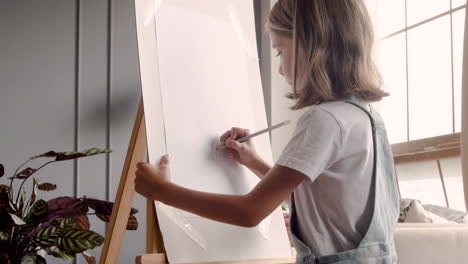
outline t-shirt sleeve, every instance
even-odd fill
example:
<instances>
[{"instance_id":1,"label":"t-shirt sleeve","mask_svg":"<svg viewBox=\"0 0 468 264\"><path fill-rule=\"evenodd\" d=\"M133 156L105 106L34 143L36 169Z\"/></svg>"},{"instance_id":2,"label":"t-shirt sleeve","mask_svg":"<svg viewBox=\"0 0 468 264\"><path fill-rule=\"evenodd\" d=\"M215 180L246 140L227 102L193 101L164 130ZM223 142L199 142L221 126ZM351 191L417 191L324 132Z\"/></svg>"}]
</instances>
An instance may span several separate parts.
<instances>
[{"instance_id":1,"label":"t-shirt sleeve","mask_svg":"<svg viewBox=\"0 0 468 264\"><path fill-rule=\"evenodd\" d=\"M305 113L298 121L293 135L275 164L293 169L302 173L313 181L325 170L329 168L338 158L342 144L342 135L341 126L333 116L325 110L317 107Z\"/></svg>"}]
</instances>

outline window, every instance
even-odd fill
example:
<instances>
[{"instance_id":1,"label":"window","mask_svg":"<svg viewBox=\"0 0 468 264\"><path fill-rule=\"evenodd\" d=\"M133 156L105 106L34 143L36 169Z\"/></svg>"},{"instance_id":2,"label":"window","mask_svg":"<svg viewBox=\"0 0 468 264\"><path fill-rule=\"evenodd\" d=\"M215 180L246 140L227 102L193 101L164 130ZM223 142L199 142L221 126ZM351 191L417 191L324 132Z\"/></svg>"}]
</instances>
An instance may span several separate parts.
<instances>
[{"instance_id":1,"label":"window","mask_svg":"<svg viewBox=\"0 0 468 264\"><path fill-rule=\"evenodd\" d=\"M418 142L423 145L428 144L436 137L453 139L461 129L461 98L462 64L466 0L367 0L376 31L377 42L376 57L384 82L384 89L392 95L380 101L379 108L385 122L390 143L406 147ZM418 199L424 204L437 204L465 211L460 157L454 158L441 158L437 160L400 164L396 166L401 197ZM448 142L438 142L443 144Z\"/></svg>"},{"instance_id":2,"label":"window","mask_svg":"<svg viewBox=\"0 0 468 264\"><path fill-rule=\"evenodd\" d=\"M386 123L390 142L395 143L431 137L459 132L461 124L461 77L465 6L465 2L461 0L368 0L376 28L378 43L377 61L384 79L384 87L392 96L383 99L380 105L381 114Z\"/></svg>"}]
</instances>

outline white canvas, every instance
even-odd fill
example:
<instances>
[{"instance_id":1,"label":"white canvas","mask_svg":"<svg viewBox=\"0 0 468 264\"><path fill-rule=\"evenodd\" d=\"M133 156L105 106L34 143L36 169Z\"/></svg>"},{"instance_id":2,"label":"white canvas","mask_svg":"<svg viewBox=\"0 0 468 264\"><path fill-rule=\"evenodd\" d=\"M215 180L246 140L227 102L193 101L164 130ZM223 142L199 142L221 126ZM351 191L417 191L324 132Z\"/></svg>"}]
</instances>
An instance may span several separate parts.
<instances>
[{"instance_id":1,"label":"white canvas","mask_svg":"<svg viewBox=\"0 0 468 264\"><path fill-rule=\"evenodd\" d=\"M244 127L254 131L267 127L261 84L255 37L253 2L249 0L170 0L166 1L136 0L136 12L140 66L146 121L149 157L152 164L157 164L162 154L169 153L171 157L170 174L171 180L179 185L197 190L226 194L244 194L250 191L258 181L257 177L247 169L227 159L214 149L220 135L233 126ZM253 228L243 228L215 222L185 212L175 211L176 222L157 205L157 213L168 257L171 263L181 263L285 258L292 257L281 210L277 209L263 225L267 229ZM272 156L268 133L255 139L258 153L272 164ZM197 234L202 240L195 239L187 233ZM189 223L190 229L176 223Z\"/></svg>"}]
</instances>

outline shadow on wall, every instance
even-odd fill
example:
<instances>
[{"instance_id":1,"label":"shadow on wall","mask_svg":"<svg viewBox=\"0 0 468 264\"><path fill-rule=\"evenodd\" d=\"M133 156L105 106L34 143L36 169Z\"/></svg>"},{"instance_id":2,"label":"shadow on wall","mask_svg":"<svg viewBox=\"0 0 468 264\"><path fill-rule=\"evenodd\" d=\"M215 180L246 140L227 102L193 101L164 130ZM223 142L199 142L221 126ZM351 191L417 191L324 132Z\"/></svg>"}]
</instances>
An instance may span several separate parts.
<instances>
[{"instance_id":1,"label":"shadow on wall","mask_svg":"<svg viewBox=\"0 0 468 264\"><path fill-rule=\"evenodd\" d=\"M100 126L105 125L109 118L113 127L114 126L127 125L129 121L135 118L136 113L141 95L140 88L130 89L126 89L125 92L114 95L115 94L110 95L110 108L107 102L99 98L88 100L87 104L92 106L87 109L83 109L82 112L81 121L86 123L87 126Z\"/></svg>"}]
</instances>

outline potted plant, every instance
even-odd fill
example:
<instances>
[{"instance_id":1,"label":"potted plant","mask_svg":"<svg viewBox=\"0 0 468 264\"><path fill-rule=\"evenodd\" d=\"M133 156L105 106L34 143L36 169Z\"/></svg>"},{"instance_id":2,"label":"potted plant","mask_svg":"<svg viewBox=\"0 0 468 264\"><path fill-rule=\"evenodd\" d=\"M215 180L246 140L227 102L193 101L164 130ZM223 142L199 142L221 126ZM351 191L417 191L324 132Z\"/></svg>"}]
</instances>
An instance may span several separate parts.
<instances>
[{"instance_id":1,"label":"potted plant","mask_svg":"<svg viewBox=\"0 0 468 264\"><path fill-rule=\"evenodd\" d=\"M47 192L55 190L57 186L53 183L43 182L34 177L37 171L51 163L112 152L108 149L93 148L79 152L59 152L51 151L32 157L16 169L12 176L8 177L9 185L0 184L0 264L46 264L45 253L66 260L74 260L77 254L82 254L88 263L96 263L95 259L87 250L101 245L104 241L104 237L90 229L88 215L95 215L105 222L109 221L113 206L112 202L84 196L80 197L61 196L47 201L38 198L39 192ZM137 220L134 216L138 211L132 207L127 225L127 230L136 230L138 226ZM28 162L39 158L47 158L47 162L37 168L25 167ZM29 180L32 184L30 195L27 199L25 183ZM4 166L0 163L0 177L6 178ZM15 181L21 181L19 189L15 192L14 186Z\"/></svg>"}]
</instances>

